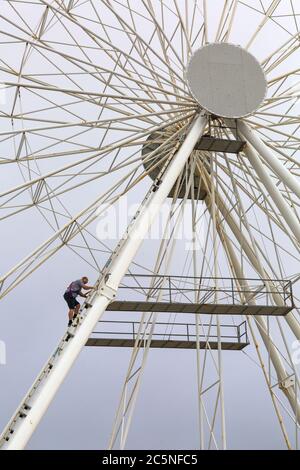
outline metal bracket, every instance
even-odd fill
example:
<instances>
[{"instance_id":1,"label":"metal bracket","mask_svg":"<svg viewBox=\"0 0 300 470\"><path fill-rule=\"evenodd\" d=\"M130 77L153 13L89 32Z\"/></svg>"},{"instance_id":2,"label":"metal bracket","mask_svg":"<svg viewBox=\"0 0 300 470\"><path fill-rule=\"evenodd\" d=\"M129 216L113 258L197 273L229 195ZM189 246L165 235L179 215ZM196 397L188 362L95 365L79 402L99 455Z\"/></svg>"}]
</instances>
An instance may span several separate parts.
<instances>
[{"instance_id":1,"label":"metal bracket","mask_svg":"<svg viewBox=\"0 0 300 470\"><path fill-rule=\"evenodd\" d=\"M156 179L153 184L153 186L152 191L155 192L156 192L156 191L159 187L162 181L160 180L162 179Z\"/></svg>"},{"instance_id":2,"label":"metal bracket","mask_svg":"<svg viewBox=\"0 0 300 470\"><path fill-rule=\"evenodd\" d=\"M105 275L105 279L104 283L100 285L98 291L100 295L104 295L107 299L112 300L116 297L117 290L113 287L108 285L107 282L107 281L109 278L110 274Z\"/></svg>"},{"instance_id":3,"label":"metal bracket","mask_svg":"<svg viewBox=\"0 0 300 470\"><path fill-rule=\"evenodd\" d=\"M279 388L284 391L285 390L289 389L290 387L294 387L295 385L295 381L294 377L290 377L286 379L279 383Z\"/></svg>"}]
</instances>

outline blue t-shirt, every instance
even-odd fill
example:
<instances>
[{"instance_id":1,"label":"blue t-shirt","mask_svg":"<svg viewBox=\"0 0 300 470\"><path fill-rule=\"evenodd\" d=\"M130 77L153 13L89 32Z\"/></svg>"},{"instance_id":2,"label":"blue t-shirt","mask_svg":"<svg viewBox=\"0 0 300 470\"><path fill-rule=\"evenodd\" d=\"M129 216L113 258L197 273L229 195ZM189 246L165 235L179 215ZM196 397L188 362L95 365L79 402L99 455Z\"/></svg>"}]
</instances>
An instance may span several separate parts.
<instances>
[{"instance_id":1,"label":"blue t-shirt","mask_svg":"<svg viewBox=\"0 0 300 470\"><path fill-rule=\"evenodd\" d=\"M81 291L81 290L84 285L84 284L80 278L79 280L73 281L69 286L66 291L66 293L71 293L72 297L75 298L78 296Z\"/></svg>"}]
</instances>

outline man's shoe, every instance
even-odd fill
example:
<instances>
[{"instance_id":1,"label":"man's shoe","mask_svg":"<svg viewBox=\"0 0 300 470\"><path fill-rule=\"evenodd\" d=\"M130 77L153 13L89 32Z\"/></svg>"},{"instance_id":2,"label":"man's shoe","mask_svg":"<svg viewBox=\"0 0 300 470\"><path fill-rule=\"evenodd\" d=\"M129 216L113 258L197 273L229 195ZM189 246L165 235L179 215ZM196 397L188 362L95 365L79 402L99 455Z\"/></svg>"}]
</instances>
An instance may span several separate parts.
<instances>
[{"instance_id":1,"label":"man's shoe","mask_svg":"<svg viewBox=\"0 0 300 470\"><path fill-rule=\"evenodd\" d=\"M72 324L72 320L69 320L68 322L68 326L69 328Z\"/></svg>"}]
</instances>

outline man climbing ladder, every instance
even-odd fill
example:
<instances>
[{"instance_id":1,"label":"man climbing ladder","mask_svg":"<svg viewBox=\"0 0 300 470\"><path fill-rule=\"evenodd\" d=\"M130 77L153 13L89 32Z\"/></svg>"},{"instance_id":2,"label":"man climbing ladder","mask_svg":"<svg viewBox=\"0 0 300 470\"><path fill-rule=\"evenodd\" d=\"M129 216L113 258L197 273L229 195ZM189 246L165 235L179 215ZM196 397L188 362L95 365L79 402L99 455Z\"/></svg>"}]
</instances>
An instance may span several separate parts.
<instances>
[{"instance_id":1,"label":"man climbing ladder","mask_svg":"<svg viewBox=\"0 0 300 470\"><path fill-rule=\"evenodd\" d=\"M76 318L80 308L80 303L75 299L78 295L86 298L89 292L85 293L82 292L82 289L90 291L94 288L92 286L88 286L88 278L85 276L80 279L73 281L68 287L65 292L63 296L68 305L69 309L68 316L69 320L68 322L68 326L71 326L72 320Z\"/></svg>"}]
</instances>

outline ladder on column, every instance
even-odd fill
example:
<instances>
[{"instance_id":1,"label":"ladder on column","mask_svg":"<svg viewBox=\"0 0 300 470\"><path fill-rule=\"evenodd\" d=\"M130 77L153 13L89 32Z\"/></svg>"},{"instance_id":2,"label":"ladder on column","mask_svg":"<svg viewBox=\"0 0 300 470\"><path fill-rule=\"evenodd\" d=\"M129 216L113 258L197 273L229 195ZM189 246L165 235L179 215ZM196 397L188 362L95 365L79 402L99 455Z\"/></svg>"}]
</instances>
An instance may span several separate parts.
<instances>
[{"instance_id":1,"label":"ladder on column","mask_svg":"<svg viewBox=\"0 0 300 470\"><path fill-rule=\"evenodd\" d=\"M26 417L28 412L34 403L35 398L39 392L40 389L63 356L70 343L88 314L87 304L92 304L94 296L96 295L96 291L92 291L85 301L82 305L76 318L63 336L58 345L45 364L38 375L35 381L19 405L14 415L9 422L0 437L0 448L4 448L17 428L20 421Z\"/></svg>"},{"instance_id":2,"label":"ladder on column","mask_svg":"<svg viewBox=\"0 0 300 470\"><path fill-rule=\"evenodd\" d=\"M88 310L87 305L93 305L93 301L97 293L97 289L100 285L105 284L109 276L109 270L114 260L118 255L125 242L129 232L136 219L149 198L152 192L156 190L155 182L148 192L137 213L130 223L125 234L112 253L105 265L100 278L95 285L95 290L90 293L82 305L76 318L63 336L58 345L41 370L33 384L19 405L13 416L5 428L0 437L0 449L5 448L21 421L25 418L32 407L39 392L49 377L51 373L62 358L70 343L85 320L88 314Z\"/></svg>"},{"instance_id":3,"label":"ladder on column","mask_svg":"<svg viewBox=\"0 0 300 470\"><path fill-rule=\"evenodd\" d=\"M97 289L88 298L88 302L92 305L89 315L84 310L86 303L81 307L77 320L70 330L65 334L54 352L46 363L33 385L24 398L10 422L0 437L0 446L17 449L24 447L35 429L76 358L83 347L94 326L115 296L117 290L134 257L142 242L142 237L138 238L129 236L136 231L140 235L139 224L141 225L143 236L145 236L167 195L179 176L197 140L202 135L207 122L206 116L202 113L196 113L191 120L188 134L180 146L174 148L174 159L171 154L161 171L163 177L156 180L148 192L135 216L129 225L127 230L106 264L100 278L97 283ZM152 213L150 219L148 212Z\"/></svg>"},{"instance_id":4,"label":"ladder on column","mask_svg":"<svg viewBox=\"0 0 300 470\"><path fill-rule=\"evenodd\" d=\"M76 320L74 320L72 325L63 336L54 352L47 361L38 375L32 386L24 397L13 416L0 436L0 448L5 448L9 443L10 438L13 436L22 420L26 418L42 388L49 378L57 365L63 358L68 346L87 317L88 313L87 304L93 305L93 301L98 291L94 290L87 298L81 307ZM110 276L110 269L114 261L118 256L135 224L136 220L148 202L153 192L156 192L161 182L161 178L172 156L171 155L160 172L159 178L153 184L147 193L137 212L129 224L125 233L119 242L104 266L102 273L95 286L98 289L101 285L105 285ZM174 148L175 153L177 148Z\"/></svg>"}]
</instances>

